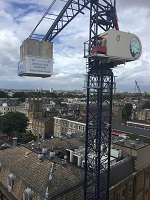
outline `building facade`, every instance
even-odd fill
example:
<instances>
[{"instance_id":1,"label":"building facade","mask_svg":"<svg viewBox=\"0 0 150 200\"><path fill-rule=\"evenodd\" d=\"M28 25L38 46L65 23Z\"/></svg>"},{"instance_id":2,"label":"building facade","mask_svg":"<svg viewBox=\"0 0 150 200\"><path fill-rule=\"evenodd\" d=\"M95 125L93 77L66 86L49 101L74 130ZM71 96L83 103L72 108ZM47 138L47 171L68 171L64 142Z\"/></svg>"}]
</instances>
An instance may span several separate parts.
<instances>
[{"instance_id":1,"label":"building facade","mask_svg":"<svg viewBox=\"0 0 150 200\"><path fill-rule=\"evenodd\" d=\"M54 122L53 118L47 118L41 117L39 118L33 119L32 128L32 133L38 137L39 138L45 138L46 136L49 137L47 136L52 136L54 131L53 130L53 126Z\"/></svg>"},{"instance_id":2,"label":"building facade","mask_svg":"<svg viewBox=\"0 0 150 200\"><path fill-rule=\"evenodd\" d=\"M58 117L54 117L54 135L55 137L59 137L59 136L68 134L68 135L73 133L74 134L81 136L82 135L86 132L85 131L86 124L81 122L71 120L63 118Z\"/></svg>"}]
</instances>

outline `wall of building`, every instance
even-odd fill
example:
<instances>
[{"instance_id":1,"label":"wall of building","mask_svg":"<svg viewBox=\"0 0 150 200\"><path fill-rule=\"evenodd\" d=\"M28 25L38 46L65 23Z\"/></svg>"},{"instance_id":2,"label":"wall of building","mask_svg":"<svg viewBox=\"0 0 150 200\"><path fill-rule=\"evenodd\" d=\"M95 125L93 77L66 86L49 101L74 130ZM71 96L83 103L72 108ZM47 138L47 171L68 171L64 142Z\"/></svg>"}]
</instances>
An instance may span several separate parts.
<instances>
[{"instance_id":1,"label":"wall of building","mask_svg":"<svg viewBox=\"0 0 150 200\"><path fill-rule=\"evenodd\" d=\"M149 200L150 198L150 165L137 171L125 179L121 181L112 187L110 189L110 200Z\"/></svg>"},{"instance_id":2,"label":"wall of building","mask_svg":"<svg viewBox=\"0 0 150 200\"><path fill-rule=\"evenodd\" d=\"M59 137L61 135L66 135L68 133L73 133L79 135L84 134L86 129L86 127L85 123L77 122L79 121L74 121L62 118L54 117L54 136Z\"/></svg>"},{"instance_id":3,"label":"wall of building","mask_svg":"<svg viewBox=\"0 0 150 200\"><path fill-rule=\"evenodd\" d=\"M150 145L147 146L143 148L138 149L137 152L136 160L135 165L135 169L138 170L144 167L145 166L149 165L150 161Z\"/></svg>"}]
</instances>

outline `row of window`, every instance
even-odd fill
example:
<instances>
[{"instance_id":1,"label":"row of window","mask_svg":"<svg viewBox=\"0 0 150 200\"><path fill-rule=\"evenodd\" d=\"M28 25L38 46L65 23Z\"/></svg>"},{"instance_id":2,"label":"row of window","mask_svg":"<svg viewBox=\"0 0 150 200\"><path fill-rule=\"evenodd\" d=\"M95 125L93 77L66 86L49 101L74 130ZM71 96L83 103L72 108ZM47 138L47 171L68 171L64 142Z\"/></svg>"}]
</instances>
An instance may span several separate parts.
<instances>
[{"instance_id":1,"label":"row of window","mask_svg":"<svg viewBox=\"0 0 150 200\"><path fill-rule=\"evenodd\" d=\"M69 122L69 128L78 129L78 130L85 131L85 126L77 125ZM59 125L61 120L55 119L55 123L57 124L58 123ZM66 122L62 122L62 125L67 126L68 126L68 123ZM77 127L78 128L76 128L76 127Z\"/></svg>"},{"instance_id":2,"label":"row of window","mask_svg":"<svg viewBox=\"0 0 150 200\"><path fill-rule=\"evenodd\" d=\"M12 110L10 111L17 109L15 108L3 108L3 110Z\"/></svg>"},{"instance_id":3,"label":"row of window","mask_svg":"<svg viewBox=\"0 0 150 200\"><path fill-rule=\"evenodd\" d=\"M132 127L139 128L143 129L150 130L150 125L142 124L136 124L132 123L134 124L130 123L127 123L127 126Z\"/></svg>"},{"instance_id":4,"label":"row of window","mask_svg":"<svg viewBox=\"0 0 150 200\"><path fill-rule=\"evenodd\" d=\"M58 126L54 126L54 129L60 131L58 130L63 131L67 131L67 130L67 128L62 127ZM79 124L78 126L78 130L83 131L85 131L85 126L82 126L82 128ZM73 130L69 129L68 131L70 132L74 132L75 134L75 130Z\"/></svg>"},{"instance_id":5,"label":"row of window","mask_svg":"<svg viewBox=\"0 0 150 200\"><path fill-rule=\"evenodd\" d=\"M125 200L126 198L127 193L127 189L126 188L124 189L119 193L117 193L116 200L119 200L124 199ZM133 193L133 186L131 183L129 186L129 194Z\"/></svg>"},{"instance_id":6,"label":"row of window","mask_svg":"<svg viewBox=\"0 0 150 200\"><path fill-rule=\"evenodd\" d=\"M40 122L34 121L33 120L33 124L35 124L41 126L41 124L43 128L44 126L44 124Z\"/></svg>"}]
</instances>

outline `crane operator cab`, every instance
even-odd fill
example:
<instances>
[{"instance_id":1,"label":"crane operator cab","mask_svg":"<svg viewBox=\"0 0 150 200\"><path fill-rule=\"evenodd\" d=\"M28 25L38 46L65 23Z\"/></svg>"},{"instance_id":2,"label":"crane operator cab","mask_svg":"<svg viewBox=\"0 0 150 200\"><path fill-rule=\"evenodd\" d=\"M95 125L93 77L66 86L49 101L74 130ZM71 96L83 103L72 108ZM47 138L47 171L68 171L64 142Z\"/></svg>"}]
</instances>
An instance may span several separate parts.
<instances>
[{"instance_id":1,"label":"crane operator cab","mask_svg":"<svg viewBox=\"0 0 150 200\"><path fill-rule=\"evenodd\" d=\"M128 32L124 32L112 29L109 30L91 39L91 48L89 48L89 41L85 42L84 45L84 57L87 58L91 57L101 60L101 62L106 63L112 62L116 65L120 64L124 64L127 62L133 61L139 59L141 55L142 51L142 45L140 39L135 35Z\"/></svg>"},{"instance_id":2,"label":"crane operator cab","mask_svg":"<svg viewBox=\"0 0 150 200\"><path fill-rule=\"evenodd\" d=\"M94 38L94 43L95 43L93 47L92 48L92 54L98 54L96 53L101 54L107 55L106 54L106 39L101 37L98 37Z\"/></svg>"}]
</instances>

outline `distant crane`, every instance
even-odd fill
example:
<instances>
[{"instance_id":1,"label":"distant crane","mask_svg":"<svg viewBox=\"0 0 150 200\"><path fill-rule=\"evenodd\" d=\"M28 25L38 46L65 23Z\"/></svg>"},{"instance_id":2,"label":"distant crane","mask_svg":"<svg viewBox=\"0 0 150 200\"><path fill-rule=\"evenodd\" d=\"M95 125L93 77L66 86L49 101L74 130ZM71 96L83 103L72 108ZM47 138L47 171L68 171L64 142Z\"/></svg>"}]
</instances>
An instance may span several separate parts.
<instances>
[{"instance_id":1,"label":"distant crane","mask_svg":"<svg viewBox=\"0 0 150 200\"><path fill-rule=\"evenodd\" d=\"M136 80L135 81L135 90L137 88L139 94L142 94L141 90Z\"/></svg>"}]
</instances>

